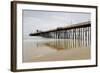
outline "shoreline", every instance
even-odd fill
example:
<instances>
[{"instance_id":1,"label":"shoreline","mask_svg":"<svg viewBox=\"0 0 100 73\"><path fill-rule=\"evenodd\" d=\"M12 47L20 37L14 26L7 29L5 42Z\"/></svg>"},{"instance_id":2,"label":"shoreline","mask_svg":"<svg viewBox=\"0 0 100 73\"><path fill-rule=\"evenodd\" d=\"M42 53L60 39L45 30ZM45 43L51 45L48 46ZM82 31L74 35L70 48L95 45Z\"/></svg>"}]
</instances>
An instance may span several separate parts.
<instances>
[{"instance_id":1,"label":"shoreline","mask_svg":"<svg viewBox=\"0 0 100 73\"><path fill-rule=\"evenodd\" d=\"M65 48L60 50L54 47L51 47L51 45L49 46L44 44L44 43L49 41L49 44L54 44L53 46L59 47L59 43L58 45L55 45L55 41L54 39L50 40L52 39L48 40L43 41L45 42L40 41L42 42L37 41L39 42L37 42L32 40L30 41L25 41L24 39L23 45L24 43L23 48L23 54L22 52L23 56L23 62L27 63L30 62L40 62L51 61L55 61L70 60L81 60L90 59L91 57L91 51L90 47L83 47L85 46L81 47L72 48L68 47L70 48ZM59 39L62 40L61 42L60 40L60 42L61 45L60 44L60 48L62 44L62 46L63 48L63 44L61 43L63 43L63 39ZM68 38L66 41L68 42ZM54 43L52 43L53 41Z\"/></svg>"}]
</instances>

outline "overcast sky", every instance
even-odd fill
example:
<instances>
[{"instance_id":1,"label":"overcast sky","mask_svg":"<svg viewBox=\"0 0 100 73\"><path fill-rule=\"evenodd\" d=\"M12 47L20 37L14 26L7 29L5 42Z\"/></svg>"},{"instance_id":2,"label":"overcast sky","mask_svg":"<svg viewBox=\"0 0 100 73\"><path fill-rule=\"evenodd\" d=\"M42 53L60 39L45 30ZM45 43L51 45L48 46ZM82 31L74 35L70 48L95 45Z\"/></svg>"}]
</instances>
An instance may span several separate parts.
<instances>
[{"instance_id":1,"label":"overcast sky","mask_svg":"<svg viewBox=\"0 0 100 73\"><path fill-rule=\"evenodd\" d=\"M23 10L23 17L22 15L23 19L23 30L24 36L28 36L30 33L34 33L37 31L35 30L45 31L57 28L58 27L62 27L67 26L73 24L80 23L81 22L90 21L91 19L91 14L89 13L81 13L77 12L79 13L73 12L62 12L58 11L60 12L48 11L41 11L37 10L39 11L35 10Z\"/></svg>"}]
</instances>

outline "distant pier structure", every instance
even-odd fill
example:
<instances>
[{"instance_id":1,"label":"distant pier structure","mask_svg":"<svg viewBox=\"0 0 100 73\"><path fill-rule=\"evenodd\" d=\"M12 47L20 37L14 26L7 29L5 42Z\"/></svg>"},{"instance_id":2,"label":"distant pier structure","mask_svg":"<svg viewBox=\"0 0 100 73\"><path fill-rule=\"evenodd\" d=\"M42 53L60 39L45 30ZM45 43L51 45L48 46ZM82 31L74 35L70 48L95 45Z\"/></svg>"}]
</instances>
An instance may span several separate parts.
<instances>
[{"instance_id":1,"label":"distant pier structure","mask_svg":"<svg viewBox=\"0 0 100 73\"><path fill-rule=\"evenodd\" d=\"M80 40L84 41L82 42L87 41L86 44L90 44L91 40L91 22L89 21L85 22L84 22L76 24L71 25L64 27L62 27L55 29L42 32L34 33L28 34L31 36L40 36L46 38L59 39L69 39L76 40Z\"/></svg>"}]
</instances>

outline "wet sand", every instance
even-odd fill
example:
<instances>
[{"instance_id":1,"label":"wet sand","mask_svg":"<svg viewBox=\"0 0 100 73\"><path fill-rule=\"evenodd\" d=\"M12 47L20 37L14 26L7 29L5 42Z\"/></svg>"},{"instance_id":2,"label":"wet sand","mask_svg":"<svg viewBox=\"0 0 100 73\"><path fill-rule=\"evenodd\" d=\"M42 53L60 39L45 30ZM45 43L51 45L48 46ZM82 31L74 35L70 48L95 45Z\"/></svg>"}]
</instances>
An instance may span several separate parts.
<instances>
[{"instance_id":1,"label":"wet sand","mask_svg":"<svg viewBox=\"0 0 100 73\"><path fill-rule=\"evenodd\" d=\"M91 57L90 52L91 54L90 49L90 47L88 46L80 46L79 43L80 45L82 41L80 42L81 41L76 41L77 44L75 44L79 46L74 47L72 46L76 46L72 44L71 46L72 41L73 40L62 40L64 39L57 40L55 41L54 39L50 40L44 39L47 41L45 41L41 40L43 41L25 40L23 42L23 54L22 52L23 58L23 62L34 62L49 61L56 61L71 60L79 60L90 59ZM70 44L67 43L71 42L70 43ZM69 44L70 46L68 46Z\"/></svg>"}]
</instances>

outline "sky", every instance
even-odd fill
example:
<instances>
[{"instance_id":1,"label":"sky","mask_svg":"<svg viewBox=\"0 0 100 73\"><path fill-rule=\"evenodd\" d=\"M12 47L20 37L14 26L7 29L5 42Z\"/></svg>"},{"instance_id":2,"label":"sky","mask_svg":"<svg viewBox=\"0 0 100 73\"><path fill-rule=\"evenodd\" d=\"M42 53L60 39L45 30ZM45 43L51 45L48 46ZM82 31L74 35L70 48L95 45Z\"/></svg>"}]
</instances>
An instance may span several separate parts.
<instances>
[{"instance_id":1,"label":"sky","mask_svg":"<svg viewBox=\"0 0 100 73\"><path fill-rule=\"evenodd\" d=\"M58 27L63 27L74 24L81 23L81 22L90 21L91 19L91 14L89 13L84 13L80 12L82 13L78 12L77 13L75 12L66 12L62 11L64 12L58 11L47 11L33 10L23 10L22 16L23 22L22 20L23 28L23 32L24 36L29 36L30 33L36 33L36 30L45 31L55 29Z\"/></svg>"}]
</instances>

